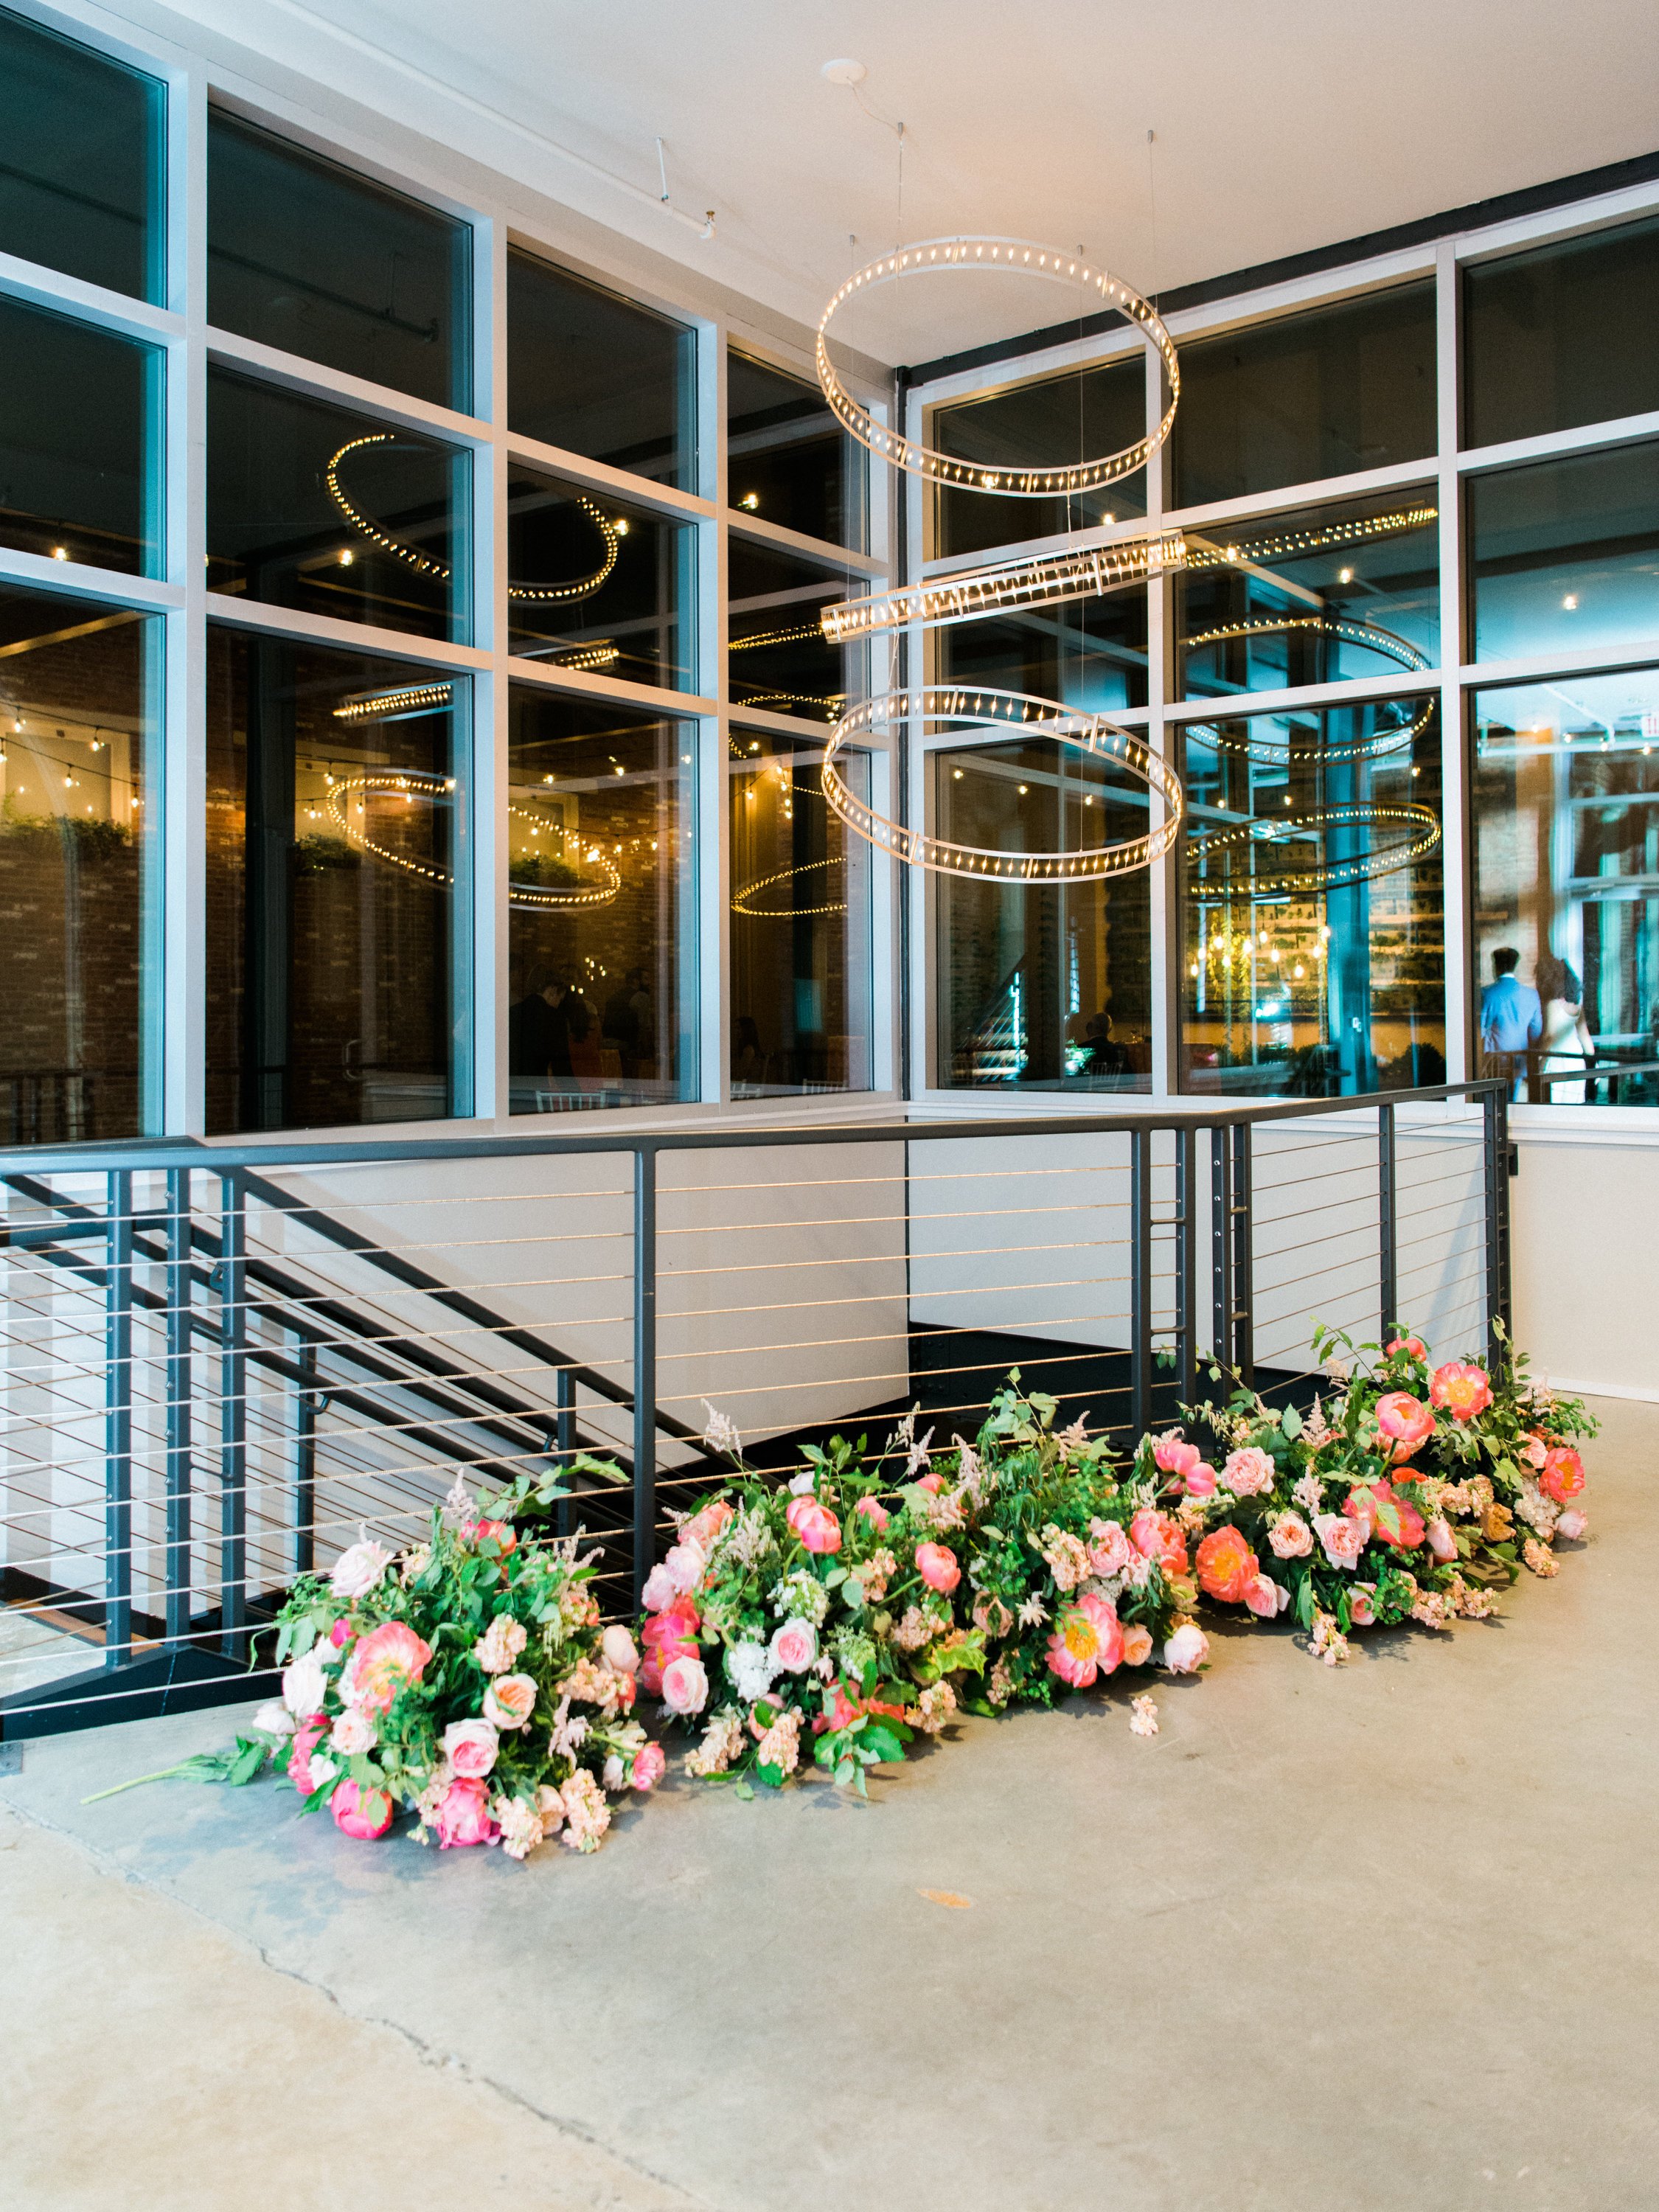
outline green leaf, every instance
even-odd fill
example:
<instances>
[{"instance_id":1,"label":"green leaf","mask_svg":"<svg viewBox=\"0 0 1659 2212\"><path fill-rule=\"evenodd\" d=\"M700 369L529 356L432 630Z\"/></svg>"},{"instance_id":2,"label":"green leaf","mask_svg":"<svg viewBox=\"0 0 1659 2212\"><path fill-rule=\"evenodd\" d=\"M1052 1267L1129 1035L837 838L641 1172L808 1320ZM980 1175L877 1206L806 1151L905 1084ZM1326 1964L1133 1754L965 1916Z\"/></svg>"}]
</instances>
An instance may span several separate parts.
<instances>
[{"instance_id":1,"label":"green leaf","mask_svg":"<svg viewBox=\"0 0 1659 2212\"><path fill-rule=\"evenodd\" d=\"M1294 1406L1286 1406L1282 1413L1280 1425L1284 1434L1292 1441L1302 1433L1304 1426L1302 1417Z\"/></svg>"},{"instance_id":2,"label":"green leaf","mask_svg":"<svg viewBox=\"0 0 1659 2212\"><path fill-rule=\"evenodd\" d=\"M855 1761L850 1758L845 1758L836 1766L834 1778L838 1786L846 1786L860 1776L860 1771Z\"/></svg>"},{"instance_id":3,"label":"green leaf","mask_svg":"<svg viewBox=\"0 0 1659 2212\"><path fill-rule=\"evenodd\" d=\"M757 1778L769 1788L780 1789L783 1786L784 1777L781 1766L775 1764L757 1764L754 1771ZM740 1790L747 1790L747 1784L739 1784ZM752 1796L752 1790L746 1793Z\"/></svg>"},{"instance_id":4,"label":"green leaf","mask_svg":"<svg viewBox=\"0 0 1659 2212\"><path fill-rule=\"evenodd\" d=\"M236 1752L224 1777L225 1781L232 1786L242 1786L252 1781L264 1768L268 1755L266 1747L255 1741L239 1737Z\"/></svg>"},{"instance_id":5,"label":"green leaf","mask_svg":"<svg viewBox=\"0 0 1659 2212\"><path fill-rule=\"evenodd\" d=\"M902 1761L905 1755L903 1746L895 1730L883 1721L872 1720L863 1735L863 1747L876 1763L895 1763Z\"/></svg>"},{"instance_id":6,"label":"green leaf","mask_svg":"<svg viewBox=\"0 0 1659 2212\"><path fill-rule=\"evenodd\" d=\"M863 1584L855 1576L848 1575L843 1585L842 1595L844 1603L850 1611L856 1612L862 1609L866 1602L866 1595Z\"/></svg>"},{"instance_id":7,"label":"green leaf","mask_svg":"<svg viewBox=\"0 0 1659 2212\"><path fill-rule=\"evenodd\" d=\"M733 1794L738 1798L746 1801L752 1801L755 1795L754 1790L748 1781L740 1779L734 1785Z\"/></svg>"}]
</instances>

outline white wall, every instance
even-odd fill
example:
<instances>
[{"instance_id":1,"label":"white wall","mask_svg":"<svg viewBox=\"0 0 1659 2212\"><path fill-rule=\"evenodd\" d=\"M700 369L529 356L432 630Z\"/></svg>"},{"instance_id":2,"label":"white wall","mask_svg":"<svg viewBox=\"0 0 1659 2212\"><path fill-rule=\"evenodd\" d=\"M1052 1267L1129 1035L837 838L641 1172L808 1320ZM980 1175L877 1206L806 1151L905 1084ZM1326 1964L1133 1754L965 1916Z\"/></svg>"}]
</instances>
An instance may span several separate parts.
<instances>
[{"instance_id":1,"label":"white wall","mask_svg":"<svg viewBox=\"0 0 1659 2212\"><path fill-rule=\"evenodd\" d=\"M1511 1182L1513 1286L1516 1339L1539 1373L1560 1382L1607 1395L1659 1400L1659 1334L1656 1333L1656 1288L1659 1288L1659 1143L1641 1133L1555 1132L1524 1125L1513 1130L1519 1145L1520 1176Z\"/></svg>"}]
</instances>

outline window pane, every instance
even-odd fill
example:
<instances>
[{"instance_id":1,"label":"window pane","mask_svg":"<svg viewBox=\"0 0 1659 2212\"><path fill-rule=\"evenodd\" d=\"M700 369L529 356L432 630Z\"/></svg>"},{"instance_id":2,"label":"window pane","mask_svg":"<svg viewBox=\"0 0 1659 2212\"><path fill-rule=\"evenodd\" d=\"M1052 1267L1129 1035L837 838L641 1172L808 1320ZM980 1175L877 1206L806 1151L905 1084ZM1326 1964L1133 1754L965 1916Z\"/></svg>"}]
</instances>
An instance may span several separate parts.
<instances>
[{"instance_id":1,"label":"window pane","mask_svg":"<svg viewBox=\"0 0 1659 2212\"><path fill-rule=\"evenodd\" d=\"M214 1133L425 1120L456 1113L450 1044L457 1015L454 895L458 715L465 709L464 687L413 663L282 642L214 626L208 630L207 1126Z\"/></svg>"},{"instance_id":2,"label":"window pane","mask_svg":"<svg viewBox=\"0 0 1659 2212\"><path fill-rule=\"evenodd\" d=\"M1145 870L1093 884L1035 889L1008 882L942 875L937 878L940 990L937 1082L947 1088L997 1085L1048 1091L1145 1092L1150 1089L1152 1041L1150 881ZM1147 789L1073 748L1038 740L941 750L933 756L934 834L958 843L1003 852L1078 851L1146 835L1150 820Z\"/></svg>"},{"instance_id":3,"label":"window pane","mask_svg":"<svg viewBox=\"0 0 1659 2212\"><path fill-rule=\"evenodd\" d=\"M1468 487L1468 542L1472 579L1474 659L1502 659L1651 638L1659 633L1659 443L1570 457L1474 477Z\"/></svg>"},{"instance_id":4,"label":"window pane","mask_svg":"<svg viewBox=\"0 0 1659 2212\"><path fill-rule=\"evenodd\" d=\"M863 585L845 569L832 571L762 544L732 536L728 543L729 636L729 686L733 703L811 720L836 720L849 698L862 696L866 647L832 646L823 636L819 618L823 605L844 601Z\"/></svg>"},{"instance_id":5,"label":"window pane","mask_svg":"<svg viewBox=\"0 0 1659 2212\"><path fill-rule=\"evenodd\" d=\"M460 548L469 459L465 453L410 431L385 429L374 419L217 371L210 372L208 412L208 543L210 588L270 603L445 640L465 641L469 599Z\"/></svg>"},{"instance_id":6,"label":"window pane","mask_svg":"<svg viewBox=\"0 0 1659 2212\"><path fill-rule=\"evenodd\" d=\"M695 726L517 685L511 691L509 749L510 1092L514 1114L672 1101L696 1096L697 1075L692 892Z\"/></svg>"},{"instance_id":7,"label":"window pane","mask_svg":"<svg viewBox=\"0 0 1659 2212\"><path fill-rule=\"evenodd\" d=\"M211 325L432 402L467 412L471 406L471 227L231 116L215 111L209 120L208 319Z\"/></svg>"},{"instance_id":8,"label":"window pane","mask_svg":"<svg viewBox=\"0 0 1659 2212\"><path fill-rule=\"evenodd\" d=\"M0 998L0 1131L10 1144L108 1139L139 1134L159 1123L159 1067L150 1062L152 997L160 988L159 621L76 599L3 587L0 589L0 902L9 943Z\"/></svg>"},{"instance_id":9,"label":"window pane","mask_svg":"<svg viewBox=\"0 0 1659 2212\"><path fill-rule=\"evenodd\" d=\"M1438 715L1433 695L1417 699L1261 715L1187 727L1183 752L1188 811L1180 866L1183 1088L1234 1095L1336 1096L1445 1081Z\"/></svg>"},{"instance_id":10,"label":"window pane","mask_svg":"<svg viewBox=\"0 0 1659 2212\"><path fill-rule=\"evenodd\" d=\"M0 84L4 86L4 159L0 164L0 250L158 305L164 297L162 195L165 88L161 82L0 10Z\"/></svg>"},{"instance_id":11,"label":"window pane","mask_svg":"<svg viewBox=\"0 0 1659 2212\"><path fill-rule=\"evenodd\" d=\"M1143 353L1123 360L934 409L927 442L951 456L996 467L1056 466L1122 450L1146 435L1146 370ZM1073 500L1018 498L952 488L935 489L933 555L942 557L1048 537L1146 513L1146 473L1142 471Z\"/></svg>"},{"instance_id":12,"label":"window pane","mask_svg":"<svg viewBox=\"0 0 1659 2212\"><path fill-rule=\"evenodd\" d=\"M508 263L508 421L512 431L682 489L696 490L695 338L692 331L522 252L513 252Z\"/></svg>"},{"instance_id":13,"label":"window pane","mask_svg":"<svg viewBox=\"0 0 1659 2212\"><path fill-rule=\"evenodd\" d=\"M990 619L946 625L937 633L939 681L981 684L1062 702L1087 712L1103 712L1147 704L1147 595L1143 585L1102 597L1018 611Z\"/></svg>"},{"instance_id":14,"label":"window pane","mask_svg":"<svg viewBox=\"0 0 1659 2212\"><path fill-rule=\"evenodd\" d=\"M1476 447L1540 434L1659 408L1659 356L1652 339L1659 312L1659 222L1650 220L1472 267L1464 276L1462 345L1465 383L1465 444Z\"/></svg>"},{"instance_id":15,"label":"window pane","mask_svg":"<svg viewBox=\"0 0 1659 2212\"><path fill-rule=\"evenodd\" d=\"M1659 669L1482 690L1475 694L1473 792L1474 957L1484 1073L1511 1073L1515 1097L1547 1104L1659 1105Z\"/></svg>"},{"instance_id":16,"label":"window pane","mask_svg":"<svg viewBox=\"0 0 1659 2212\"><path fill-rule=\"evenodd\" d=\"M730 504L773 523L828 542L862 549L867 543L865 449L840 428L816 383L785 373L733 349L727 356L728 496Z\"/></svg>"},{"instance_id":17,"label":"window pane","mask_svg":"<svg viewBox=\"0 0 1659 2212\"><path fill-rule=\"evenodd\" d=\"M161 573L160 500L155 465L163 371L162 351L28 307L0 300L0 543L35 554L148 575Z\"/></svg>"},{"instance_id":18,"label":"window pane","mask_svg":"<svg viewBox=\"0 0 1659 2212\"><path fill-rule=\"evenodd\" d=\"M692 688L690 620L696 529L668 522L652 513L513 463L508 477L509 649L519 654L670 688Z\"/></svg>"},{"instance_id":19,"label":"window pane","mask_svg":"<svg viewBox=\"0 0 1659 2212\"><path fill-rule=\"evenodd\" d=\"M1173 434L1175 504L1186 507L1410 461L1433 454L1437 436L1434 285L1427 282L1181 345L1182 394Z\"/></svg>"},{"instance_id":20,"label":"window pane","mask_svg":"<svg viewBox=\"0 0 1659 2212\"><path fill-rule=\"evenodd\" d=\"M1188 567L1175 577L1178 697L1205 697L1354 678L1376 678L1438 663L1438 521L1431 490L1251 519L1220 532L1188 532Z\"/></svg>"},{"instance_id":21,"label":"window pane","mask_svg":"<svg viewBox=\"0 0 1659 2212\"><path fill-rule=\"evenodd\" d=\"M821 748L740 729L731 738L728 778L731 845L732 1082L734 1098L869 1089L871 1085L870 846L845 827L822 796ZM857 799L870 802L870 763L866 754L837 756L837 767Z\"/></svg>"}]
</instances>

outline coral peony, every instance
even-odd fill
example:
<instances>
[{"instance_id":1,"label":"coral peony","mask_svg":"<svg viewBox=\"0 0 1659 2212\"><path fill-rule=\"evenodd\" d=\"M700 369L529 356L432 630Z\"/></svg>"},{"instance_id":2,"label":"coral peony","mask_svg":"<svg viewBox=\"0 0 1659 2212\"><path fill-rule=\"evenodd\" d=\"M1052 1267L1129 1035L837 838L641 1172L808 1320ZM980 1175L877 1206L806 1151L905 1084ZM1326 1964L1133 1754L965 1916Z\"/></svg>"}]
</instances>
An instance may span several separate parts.
<instances>
[{"instance_id":1,"label":"coral peony","mask_svg":"<svg viewBox=\"0 0 1659 2212\"><path fill-rule=\"evenodd\" d=\"M872 1495L866 1495L859 1500L854 1510L855 1514L867 1519L877 1533L884 1532L890 1523L890 1513Z\"/></svg>"},{"instance_id":2,"label":"coral peony","mask_svg":"<svg viewBox=\"0 0 1659 2212\"><path fill-rule=\"evenodd\" d=\"M486 1690L483 1703L483 1717L499 1730L519 1730L528 1727L537 1702L538 1686L533 1678L525 1673L501 1674L492 1680Z\"/></svg>"},{"instance_id":3,"label":"coral peony","mask_svg":"<svg viewBox=\"0 0 1659 2212\"><path fill-rule=\"evenodd\" d=\"M1315 1516L1314 1528L1331 1565L1351 1571L1356 1567L1367 1540L1367 1530L1358 1519L1345 1514L1323 1514Z\"/></svg>"},{"instance_id":4,"label":"coral peony","mask_svg":"<svg viewBox=\"0 0 1659 2212\"><path fill-rule=\"evenodd\" d=\"M734 1515L734 1508L729 1500L720 1498L705 1506L686 1522L681 1533L682 1542L697 1547L707 1556Z\"/></svg>"},{"instance_id":5,"label":"coral peony","mask_svg":"<svg viewBox=\"0 0 1659 2212\"><path fill-rule=\"evenodd\" d=\"M1168 1516L1153 1508L1142 1508L1134 1514L1130 1524L1130 1540L1144 1557L1158 1560L1170 1574L1185 1573L1188 1559L1182 1533Z\"/></svg>"},{"instance_id":6,"label":"coral peony","mask_svg":"<svg viewBox=\"0 0 1659 2212\"><path fill-rule=\"evenodd\" d=\"M1287 1510L1275 1516L1267 1528L1268 1542L1275 1556L1283 1559L1303 1557L1312 1552L1313 1533L1300 1515Z\"/></svg>"},{"instance_id":7,"label":"coral peony","mask_svg":"<svg viewBox=\"0 0 1659 2212\"><path fill-rule=\"evenodd\" d=\"M1267 1574L1258 1571L1251 1576L1242 1592L1243 1601L1255 1615L1269 1620L1275 1618L1280 1609L1280 1595L1288 1596Z\"/></svg>"},{"instance_id":8,"label":"coral peony","mask_svg":"<svg viewBox=\"0 0 1659 2212\"><path fill-rule=\"evenodd\" d=\"M1397 1460L1405 1460L1432 1433L1433 1416L1430 1409L1409 1392L1396 1391L1385 1394L1377 1402L1376 1415L1378 1429L1391 1448L1391 1455Z\"/></svg>"},{"instance_id":9,"label":"coral peony","mask_svg":"<svg viewBox=\"0 0 1659 2212\"><path fill-rule=\"evenodd\" d=\"M1206 1661L1208 1653L1208 1639L1194 1621L1183 1621L1176 1626L1164 1647L1164 1663L1171 1671L1176 1673L1196 1673Z\"/></svg>"},{"instance_id":10,"label":"coral peony","mask_svg":"<svg viewBox=\"0 0 1659 2212\"><path fill-rule=\"evenodd\" d=\"M495 1543L503 1559L516 1547L518 1540L517 1532L507 1521L496 1519L478 1519L463 1523L459 1531L463 1539L481 1546L489 1540Z\"/></svg>"},{"instance_id":11,"label":"coral peony","mask_svg":"<svg viewBox=\"0 0 1659 2212\"><path fill-rule=\"evenodd\" d=\"M1179 1431L1173 1430L1154 1440L1153 1456L1155 1464L1160 1470L1184 1478L1201 1463L1202 1455L1197 1447L1183 1439Z\"/></svg>"},{"instance_id":12,"label":"coral peony","mask_svg":"<svg viewBox=\"0 0 1659 2212\"><path fill-rule=\"evenodd\" d=\"M1430 1395L1432 1405L1449 1412L1455 1419L1463 1423L1474 1419L1492 1403L1492 1391L1487 1376L1480 1367L1470 1363L1449 1362L1434 1371L1431 1380Z\"/></svg>"},{"instance_id":13,"label":"coral peony","mask_svg":"<svg viewBox=\"0 0 1659 2212\"><path fill-rule=\"evenodd\" d=\"M1123 1637L1114 1607L1107 1601L1094 1595L1085 1595L1060 1610L1055 1633L1048 1640L1048 1666L1051 1672L1073 1687L1085 1687L1092 1684L1099 1674L1110 1674L1120 1664L1123 1653Z\"/></svg>"},{"instance_id":14,"label":"coral peony","mask_svg":"<svg viewBox=\"0 0 1659 2212\"><path fill-rule=\"evenodd\" d=\"M1352 1490L1342 1510L1363 1528L1366 1542L1376 1538L1401 1550L1411 1551L1423 1545L1426 1526L1420 1510L1396 1493L1389 1482L1380 1480Z\"/></svg>"},{"instance_id":15,"label":"coral peony","mask_svg":"<svg viewBox=\"0 0 1659 2212\"><path fill-rule=\"evenodd\" d=\"M1238 1602L1245 1598L1247 1585L1258 1574L1259 1562L1239 1529L1229 1522L1202 1539L1196 1553L1196 1570L1200 1587L1212 1597L1225 1602Z\"/></svg>"},{"instance_id":16,"label":"coral peony","mask_svg":"<svg viewBox=\"0 0 1659 2212\"><path fill-rule=\"evenodd\" d=\"M349 1779L337 1784L328 1801L336 1826L345 1834L358 1840L377 1840L385 1836L392 1826L394 1808L389 1794L372 1788L362 1790Z\"/></svg>"},{"instance_id":17,"label":"coral peony","mask_svg":"<svg viewBox=\"0 0 1659 2212\"><path fill-rule=\"evenodd\" d=\"M956 1589L961 1579L961 1571L955 1554L948 1547L925 1542L917 1547L915 1557L917 1571L927 1586L947 1596Z\"/></svg>"},{"instance_id":18,"label":"coral peony","mask_svg":"<svg viewBox=\"0 0 1659 2212\"><path fill-rule=\"evenodd\" d=\"M700 1658L682 1653L663 1666L661 1674L661 1695L671 1711L680 1717L687 1717L702 1711L708 1695L708 1677Z\"/></svg>"},{"instance_id":19,"label":"coral peony","mask_svg":"<svg viewBox=\"0 0 1659 2212\"><path fill-rule=\"evenodd\" d=\"M1576 1449L1567 1446L1556 1446L1547 1450L1543 1469L1540 1476L1540 1486L1548 1496L1560 1504L1565 1504L1580 1494L1585 1487L1586 1477L1581 1456Z\"/></svg>"},{"instance_id":20,"label":"coral peony","mask_svg":"<svg viewBox=\"0 0 1659 2212\"><path fill-rule=\"evenodd\" d=\"M441 1749L453 1774L464 1780L480 1780L494 1768L499 1748L499 1731L490 1721L482 1718L470 1718L451 1723L443 1732Z\"/></svg>"},{"instance_id":21,"label":"coral peony","mask_svg":"<svg viewBox=\"0 0 1659 2212\"><path fill-rule=\"evenodd\" d=\"M1220 1473L1224 1486L1237 1496L1259 1494L1271 1490L1275 1478L1275 1466L1271 1455L1259 1448L1247 1447L1234 1450L1227 1458Z\"/></svg>"},{"instance_id":22,"label":"coral peony","mask_svg":"<svg viewBox=\"0 0 1659 2212\"><path fill-rule=\"evenodd\" d=\"M654 1789L660 1781L665 1770L665 1756L659 1744L647 1741L635 1756L629 1772L629 1785L636 1791L647 1792Z\"/></svg>"},{"instance_id":23,"label":"coral peony","mask_svg":"<svg viewBox=\"0 0 1659 2212\"><path fill-rule=\"evenodd\" d=\"M404 1689L419 1682L432 1656L431 1647L403 1621L386 1621L358 1640L343 1674L340 1692L343 1701L374 1714L385 1714Z\"/></svg>"},{"instance_id":24,"label":"coral peony","mask_svg":"<svg viewBox=\"0 0 1659 2212\"><path fill-rule=\"evenodd\" d=\"M493 1844L499 1832L489 1809L489 1790L485 1781L477 1778L453 1779L428 1817L437 1832L440 1848L463 1847Z\"/></svg>"},{"instance_id":25,"label":"coral peony","mask_svg":"<svg viewBox=\"0 0 1659 2212\"><path fill-rule=\"evenodd\" d=\"M605 1663L616 1671L633 1675L638 1673L641 1662L639 1651L628 1629L618 1624L613 1624L603 1632L600 1648Z\"/></svg>"},{"instance_id":26,"label":"coral peony","mask_svg":"<svg viewBox=\"0 0 1659 2212\"><path fill-rule=\"evenodd\" d=\"M786 1521L807 1553L829 1555L841 1550L842 1530L836 1513L808 1494L793 1498L786 1512Z\"/></svg>"},{"instance_id":27,"label":"coral peony","mask_svg":"<svg viewBox=\"0 0 1659 2212\"><path fill-rule=\"evenodd\" d=\"M1426 1359L1426 1347L1423 1340L1414 1336L1396 1336L1389 1341L1385 1348L1385 1356L1392 1357L1403 1353L1418 1361Z\"/></svg>"}]
</instances>

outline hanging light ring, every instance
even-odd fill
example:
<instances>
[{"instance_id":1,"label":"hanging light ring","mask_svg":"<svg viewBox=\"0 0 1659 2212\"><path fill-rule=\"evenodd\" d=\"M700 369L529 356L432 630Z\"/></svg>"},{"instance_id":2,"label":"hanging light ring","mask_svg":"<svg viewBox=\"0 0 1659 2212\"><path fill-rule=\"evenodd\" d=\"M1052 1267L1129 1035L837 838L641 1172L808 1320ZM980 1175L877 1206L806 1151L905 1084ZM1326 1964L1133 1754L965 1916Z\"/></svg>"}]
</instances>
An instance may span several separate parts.
<instances>
[{"instance_id":1,"label":"hanging light ring","mask_svg":"<svg viewBox=\"0 0 1659 2212\"><path fill-rule=\"evenodd\" d=\"M414 859L381 843L350 821L348 801L356 798L361 805L374 796L442 801L453 795L455 780L413 770L388 770L340 780L330 787L325 804L329 814L346 841L356 849L435 886L452 889L455 878L447 869ZM610 858L594 848L586 854L587 863L599 872L599 884L550 888L508 882L508 906L522 909L565 909L599 907L610 903L621 890L622 876ZM509 815L539 823L543 818L531 810L509 804Z\"/></svg>"},{"instance_id":2,"label":"hanging light ring","mask_svg":"<svg viewBox=\"0 0 1659 2212\"><path fill-rule=\"evenodd\" d=\"M1265 875L1254 871L1235 884L1231 875L1219 881L1189 877L1189 890L1195 897L1214 890L1225 896L1258 898L1296 892L1316 893L1375 879L1408 866L1441 844L1442 824L1432 811L1419 805L1393 806L1358 803L1316 810L1283 818L1263 818L1205 833L1189 841L1184 854L1188 868L1218 855L1248 853L1254 856L1261 848L1281 845L1293 834L1321 836L1328 829L1358 826L1394 831L1393 842L1346 859L1305 869L1280 869Z\"/></svg>"}]
</instances>

